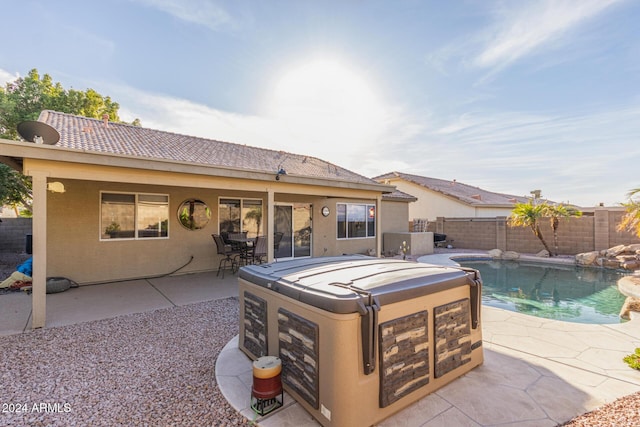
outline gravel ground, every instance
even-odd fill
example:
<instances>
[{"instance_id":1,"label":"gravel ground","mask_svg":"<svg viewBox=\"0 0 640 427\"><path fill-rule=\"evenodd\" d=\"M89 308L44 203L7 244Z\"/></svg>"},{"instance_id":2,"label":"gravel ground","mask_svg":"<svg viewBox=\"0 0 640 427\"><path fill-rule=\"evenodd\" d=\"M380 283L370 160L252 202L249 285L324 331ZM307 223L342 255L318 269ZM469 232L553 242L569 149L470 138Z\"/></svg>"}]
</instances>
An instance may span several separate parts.
<instances>
[{"instance_id":1,"label":"gravel ground","mask_svg":"<svg viewBox=\"0 0 640 427\"><path fill-rule=\"evenodd\" d=\"M238 299L232 298L62 327L38 330L0 338L2 353L0 360L0 426L95 426L134 425L162 426L177 425L233 426L248 425L248 421L229 405L217 387L214 371L216 358L221 350L238 332Z\"/></svg>"},{"instance_id":2,"label":"gravel ground","mask_svg":"<svg viewBox=\"0 0 640 427\"><path fill-rule=\"evenodd\" d=\"M640 426L640 392L620 398L613 402L591 412L581 415L562 425L568 427L613 427L636 426Z\"/></svg>"}]
</instances>

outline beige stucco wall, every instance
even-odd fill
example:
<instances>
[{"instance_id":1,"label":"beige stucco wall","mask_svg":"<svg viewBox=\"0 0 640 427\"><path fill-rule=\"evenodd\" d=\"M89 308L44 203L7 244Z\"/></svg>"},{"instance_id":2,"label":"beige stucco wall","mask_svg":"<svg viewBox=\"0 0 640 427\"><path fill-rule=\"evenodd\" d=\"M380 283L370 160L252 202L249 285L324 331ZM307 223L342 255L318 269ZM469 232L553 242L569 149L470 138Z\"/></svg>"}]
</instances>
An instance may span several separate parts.
<instances>
[{"instance_id":1,"label":"beige stucco wall","mask_svg":"<svg viewBox=\"0 0 640 427\"><path fill-rule=\"evenodd\" d=\"M188 272L210 270L217 266L217 256L211 233L218 233L217 200L223 193L208 189L195 189L146 185L131 185L90 181L62 180L66 193L48 193L47 237L48 275L69 277L80 283L150 276L168 273L188 263L193 255L193 260L181 271ZM100 191L115 191L169 194L169 239L121 240L100 240ZM205 228L193 231L185 229L178 223L177 212L179 205L188 198L198 198L212 207L212 218Z\"/></svg>"},{"instance_id":2,"label":"beige stucco wall","mask_svg":"<svg viewBox=\"0 0 640 427\"><path fill-rule=\"evenodd\" d=\"M430 221L435 221L437 217L445 217L449 218L460 217L485 217L508 216L511 212L511 208L487 207L476 207L470 206L457 200L413 183L398 179L389 181L391 184L396 186L398 190L405 192L417 198L419 200L409 204L408 209L409 220L418 219L427 219Z\"/></svg>"},{"instance_id":3,"label":"beige stucco wall","mask_svg":"<svg viewBox=\"0 0 640 427\"><path fill-rule=\"evenodd\" d=\"M411 219L409 216L409 210L412 203L408 203L405 201L393 201L383 200L381 209L382 215L381 233L390 232L400 232L409 231L408 227L407 218Z\"/></svg>"},{"instance_id":4,"label":"beige stucco wall","mask_svg":"<svg viewBox=\"0 0 640 427\"><path fill-rule=\"evenodd\" d=\"M47 239L47 276L67 276L79 283L88 283L154 276L169 273L183 266L181 273L215 270L220 260L211 234L218 233L218 200L222 197L247 198L258 198L263 200L263 207L267 210L267 193L234 189L197 188L173 186L119 183L65 179L54 179L64 185L65 193L48 192ZM100 191L169 194L169 239L115 240L100 240ZM376 204L376 198L328 198L323 196L275 193L275 203L311 203L313 210L312 256L335 255L346 253L364 253L371 249L376 250L376 238L340 240L336 239L336 203L349 202ZM191 198L202 200L211 208L212 217L207 226L199 230L187 230L178 223L177 212L183 201ZM388 208L390 224L385 228L400 227L400 231L405 231L407 222L406 203L396 203ZM324 218L320 212L322 206L330 207L330 215Z\"/></svg>"}]
</instances>

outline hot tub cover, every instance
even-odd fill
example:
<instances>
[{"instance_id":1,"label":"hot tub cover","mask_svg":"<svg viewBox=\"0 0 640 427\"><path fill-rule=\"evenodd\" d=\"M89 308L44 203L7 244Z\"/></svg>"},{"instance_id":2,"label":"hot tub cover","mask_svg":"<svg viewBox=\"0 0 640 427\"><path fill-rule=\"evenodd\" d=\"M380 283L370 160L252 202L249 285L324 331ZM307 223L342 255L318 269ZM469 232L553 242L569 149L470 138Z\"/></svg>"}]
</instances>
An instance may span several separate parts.
<instances>
[{"instance_id":1,"label":"hot tub cover","mask_svg":"<svg viewBox=\"0 0 640 427\"><path fill-rule=\"evenodd\" d=\"M360 255L346 255L344 256L308 258L241 267L239 274L239 278L302 302L327 311L341 314L362 312L363 308L362 303L363 297L375 299L381 306L465 285L478 289L480 281L479 273L475 270L466 268L437 266L387 258L377 258Z\"/></svg>"}]
</instances>

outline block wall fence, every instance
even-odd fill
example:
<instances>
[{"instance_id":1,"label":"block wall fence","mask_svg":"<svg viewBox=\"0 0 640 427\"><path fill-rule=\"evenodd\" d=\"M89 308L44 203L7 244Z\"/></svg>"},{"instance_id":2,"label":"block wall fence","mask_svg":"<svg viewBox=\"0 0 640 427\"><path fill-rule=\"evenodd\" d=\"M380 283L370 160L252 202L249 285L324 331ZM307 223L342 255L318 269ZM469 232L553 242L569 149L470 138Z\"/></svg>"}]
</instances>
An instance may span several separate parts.
<instances>
[{"instance_id":1,"label":"block wall fence","mask_svg":"<svg viewBox=\"0 0 640 427\"><path fill-rule=\"evenodd\" d=\"M529 227L512 227L508 226L506 217L483 218L450 218L438 217L435 222L429 222L427 227L428 231L444 234L455 248L487 250L496 249L515 251L521 253L537 253L545 248ZM565 255L570 255L597 250L607 249L614 246L640 243L640 238L629 232L619 232L615 229L626 211L618 210L599 209L577 218L561 218L558 228L558 254ZM550 220L543 220L540 225L541 232L549 247L554 250L554 240Z\"/></svg>"},{"instance_id":2,"label":"block wall fence","mask_svg":"<svg viewBox=\"0 0 640 427\"><path fill-rule=\"evenodd\" d=\"M25 252L26 246L26 235L32 233L32 218L1 218L0 227L0 252L20 253Z\"/></svg>"}]
</instances>

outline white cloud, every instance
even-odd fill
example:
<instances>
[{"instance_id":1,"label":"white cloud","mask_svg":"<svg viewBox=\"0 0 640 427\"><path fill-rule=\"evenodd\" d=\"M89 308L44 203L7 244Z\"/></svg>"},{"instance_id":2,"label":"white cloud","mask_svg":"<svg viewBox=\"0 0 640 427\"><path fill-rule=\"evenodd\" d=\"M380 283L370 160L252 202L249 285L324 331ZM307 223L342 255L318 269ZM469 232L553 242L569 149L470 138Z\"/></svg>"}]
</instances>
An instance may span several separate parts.
<instances>
[{"instance_id":1,"label":"white cloud","mask_svg":"<svg viewBox=\"0 0 640 427\"><path fill-rule=\"evenodd\" d=\"M211 1L205 0L133 0L138 2L157 9L169 14L181 20L205 26L213 30L218 30L222 27L227 26L233 26L233 21L230 15L222 8Z\"/></svg>"},{"instance_id":2,"label":"white cloud","mask_svg":"<svg viewBox=\"0 0 640 427\"><path fill-rule=\"evenodd\" d=\"M1 87L5 87L7 83L15 80L21 76L18 73L12 74L6 70L0 69L0 85Z\"/></svg>"},{"instance_id":3,"label":"white cloud","mask_svg":"<svg viewBox=\"0 0 640 427\"><path fill-rule=\"evenodd\" d=\"M442 73L447 75L451 60L459 60L462 65L475 69L490 70L480 81L486 81L498 72L527 57L561 47L573 46L573 41L569 36L574 35L588 23L613 5L625 0L538 0L522 2L501 2L491 11L492 21L487 27L475 33L467 34L427 56L424 61Z\"/></svg>"},{"instance_id":4,"label":"white cloud","mask_svg":"<svg viewBox=\"0 0 640 427\"><path fill-rule=\"evenodd\" d=\"M501 11L501 18L488 32L486 45L480 54L474 59L474 64L480 67L496 67L501 68L510 64L563 36L569 31L579 26L602 12L618 0L544 0L536 3L524 2L515 4L525 6L519 9Z\"/></svg>"}]
</instances>

